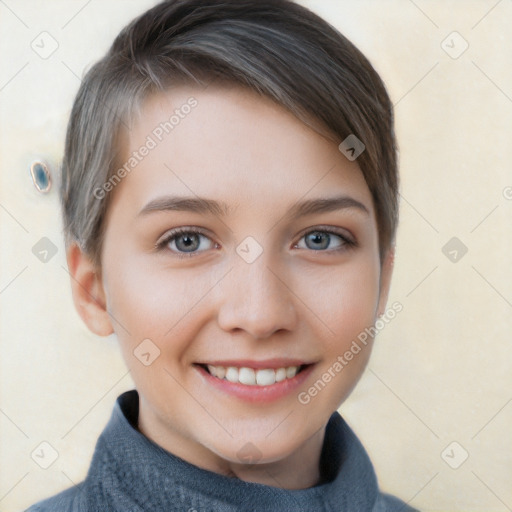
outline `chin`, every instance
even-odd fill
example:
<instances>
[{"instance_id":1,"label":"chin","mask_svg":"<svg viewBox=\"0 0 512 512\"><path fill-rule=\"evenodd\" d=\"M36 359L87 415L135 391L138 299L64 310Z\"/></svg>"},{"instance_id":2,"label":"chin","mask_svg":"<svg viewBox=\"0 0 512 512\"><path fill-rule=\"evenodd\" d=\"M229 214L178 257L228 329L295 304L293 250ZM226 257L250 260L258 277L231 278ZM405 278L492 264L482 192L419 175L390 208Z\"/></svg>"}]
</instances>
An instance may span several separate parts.
<instances>
[{"instance_id":1,"label":"chin","mask_svg":"<svg viewBox=\"0 0 512 512\"><path fill-rule=\"evenodd\" d=\"M270 434L270 436L260 433L254 436L246 435L238 437L236 436L227 444L218 444L218 440L210 445L209 449L218 456L225 460L235 464L269 464L284 460L299 452L309 436L291 438L289 431L284 435L278 435Z\"/></svg>"}]
</instances>

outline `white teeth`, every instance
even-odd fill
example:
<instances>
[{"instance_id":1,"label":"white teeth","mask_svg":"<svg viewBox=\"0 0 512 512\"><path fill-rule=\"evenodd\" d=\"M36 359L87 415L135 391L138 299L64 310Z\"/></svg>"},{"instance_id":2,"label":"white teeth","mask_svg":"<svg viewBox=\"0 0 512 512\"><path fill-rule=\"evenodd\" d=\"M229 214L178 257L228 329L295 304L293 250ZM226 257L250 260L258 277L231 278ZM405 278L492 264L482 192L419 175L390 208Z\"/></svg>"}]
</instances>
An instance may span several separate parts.
<instances>
[{"instance_id":1,"label":"white teeth","mask_svg":"<svg viewBox=\"0 0 512 512\"><path fill-rule=\"evenodd\" d=\"M276 382L280 382L286 379L286 369L284 368L280 368L276 370L276 374L275 378Z\"/></svg>"},{"instance_id":2,"label":"white teeth","mask_svg":"<svg viewBox=\"0 0 512 512\"><path fill-rule=\"evenodd\" d=\"M239 381L239 372L237 368L233 367L228 367L226 371L226 375L225 378L229 381L235 383Z\"/></svg>"},{"instance_id":3,"label":"white teeth","mask_svg":"<svg viewBox=\"0 0 512 512\"><path fill-rule=\"evenodd\" d=\"M207 365L208 370L211 375L220 379L224 379L234 383L240 383L246 385L252 386L256 385L261 386L268 386L281 381L295 377L299 370L298 366L283 367L276 369L269 368L267 369L255 369L247 367L228 367Z\"/></svg>"},{"instance_id":4,"label":"white teeth","mask_svg":"<svg viewBox=\"0 0 512 512\"><path fill-rule=\"evenodd\" d=\"M293 366L291 367L287 367L286 370L286 377L288 378L292 378L297 374L298 368L299 367Z\"/></svg>"},{"instance_id":5,"label":"white teeth","mask_svg":"<svg viewBox=\"0 0 512 512\"><path fill-rule=\"evenodd\" d=\"M256 380L258 385L260 386L271 385L275 383L275 371L272 369L261 369L257 371L256 376Z\"/></svg>"},{"instance_id":6,"label":"white teeth","mask_svg":"<svg viewBox=\"0 0 512 512\"><path fill-rule=\"evenodd\" d=\"M239 375L238 379L240 383L247 385L255 385L256 383L256 378L254 370L250 368L243 367L239 369Z\"/></svg>"}]
</instances>

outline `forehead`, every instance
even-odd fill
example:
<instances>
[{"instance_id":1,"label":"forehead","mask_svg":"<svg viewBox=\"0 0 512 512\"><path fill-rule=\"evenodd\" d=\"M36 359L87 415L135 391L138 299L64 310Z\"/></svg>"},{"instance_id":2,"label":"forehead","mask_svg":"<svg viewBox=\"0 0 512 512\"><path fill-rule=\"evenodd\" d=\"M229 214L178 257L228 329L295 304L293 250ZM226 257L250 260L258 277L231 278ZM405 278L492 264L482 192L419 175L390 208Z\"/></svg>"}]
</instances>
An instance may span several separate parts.
<instances>
[{"instance_id":1,"label":"forehead","mask_svg":"<svg viewBox=\"0 0 512 512\"><path fill-rule=\"evenodd\" d=\"M308 196L332 195L338 192L346 193L366 202L368 209L372 209L371 195L356 161L351 162L339 151L336 143L317 131L323 129L312 120L313 129L279 105L267 98L245 88L213 85L205 89L195 86L180 86L150 96L141 106L139 116L133 119L129 131L125 132L121 143L122 157L119 167L123 167L128 171L112 193L112 203L121 201L139 208L158 194L169 193L191 196L214 197L233 206L258 202L260 209L267 205L293 202Z\"/></svg>"}]
</instances>

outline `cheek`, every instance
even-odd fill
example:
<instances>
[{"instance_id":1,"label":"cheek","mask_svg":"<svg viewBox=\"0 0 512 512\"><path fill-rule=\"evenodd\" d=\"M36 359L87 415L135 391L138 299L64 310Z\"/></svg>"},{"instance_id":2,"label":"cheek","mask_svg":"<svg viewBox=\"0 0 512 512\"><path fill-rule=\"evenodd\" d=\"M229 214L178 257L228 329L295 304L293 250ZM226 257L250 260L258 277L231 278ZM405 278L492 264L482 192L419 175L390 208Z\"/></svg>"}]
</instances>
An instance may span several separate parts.
<instances>
[{"instance_id":1,"label":"cheek","mask_svg":"<svg viewBox=\"0 0 512 512\"><path fill-rule=\"evenodd\" d=\"M372 340L367 334L367 328L374 323L378 294L378 272L373 271L371 266L367 266L363 269L359 268L346 268L332 274L324 289L325 291L317 302L316 307L323 325L327 325L329 329L323 329L316 337L322 356L322 361L313 377L298 396L299 403L308 407L309 413L315 418L318 411L337 409L351 393L363 373L371 354Z\"/></svg>"},{"instance_id":2,"label":"cheek","mask_svg":"<svg viewBox=\"0 0 512 512\"><path fill-rule=\"evenodd\" d=\"M311 297L311 301L305 301L306 305L315 313L335 343L347 344L363 330L374 322L379 292L379 267L369 258L355 260L350 264L330 267L328 272L319 272L315 275L309 274L308 279L303 282L310 292L303 295Z\"/></svg>"},{"instance_id":3,"label":"cheek","mask_svg":"<svg viewBox=\"0 0 512 512\"><path fill-rule=\"evenodd\" d=\"M199 306L201 299L205 297L215 281L212 276L196 275L193 270L173 269L164 270L156 264L148 264L147 260L140 259L136 258L117 258L106 274L107 304L113 319L119 339L131 346L146 338L154 339L157 344L167 339L178 340L177 333L190 326L192 317L201 309Z\"/></svg>"},{"instance_id":4,"label":"cheek","mask_svg":"<svg viewBox=\"0 0 512 512\"><path fill-rule=\"evenodd\" d=\"M171 377L166 373L166 369L178 378L183 380L178 362L182 360L188 349L190 340L194 338L197 317L190 313L195 311L194 306L206 292L194 286L196 281L174 271L162 272L156 270L155 266L137 264L136 258L131 260L119 258L107 276L108 304L123 357L139 390L149 396L155 392L161 393L167 383L172 383Z\"/></svg>"}]
</instances>

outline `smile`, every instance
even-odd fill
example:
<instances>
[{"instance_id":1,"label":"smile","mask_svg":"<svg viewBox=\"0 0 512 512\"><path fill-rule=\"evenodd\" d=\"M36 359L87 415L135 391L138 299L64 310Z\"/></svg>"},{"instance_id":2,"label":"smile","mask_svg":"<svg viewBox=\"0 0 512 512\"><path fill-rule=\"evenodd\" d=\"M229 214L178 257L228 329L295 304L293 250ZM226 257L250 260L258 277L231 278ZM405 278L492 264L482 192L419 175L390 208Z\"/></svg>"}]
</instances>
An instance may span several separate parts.
<instances>
[{"instance_id":1,"label":"smile","mask_svg":"<svg viewBox=\"0 0 512 512\"><path fill-rule=\"evenodd\" d=\"M204 380L214 389L242 400L254 403L268 403L298 392L299 388L312 372L316 365L315 363L305 363L299 360L281 359L262 361L222 361L198 363L194 365Z\"/></svg>"},{"instance_id":2,"label":"smile","mask_svg":"<svg viewBox=\"0 0 512 512\"><path fill-rule=\"evenodd\" d=\"M299 366L293 366L281 367L276 369L270 368L255 369L250 367L240 367L228 366L230 367L207 365L206 367L209 373L216 378L226 380L233 383L238 383L250 386L268 386L285 380L294 378L305 365Z\"/></svg>"}]
</instances>

